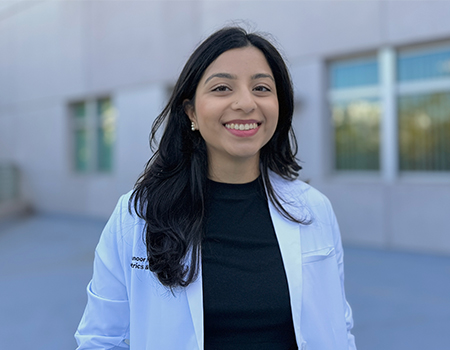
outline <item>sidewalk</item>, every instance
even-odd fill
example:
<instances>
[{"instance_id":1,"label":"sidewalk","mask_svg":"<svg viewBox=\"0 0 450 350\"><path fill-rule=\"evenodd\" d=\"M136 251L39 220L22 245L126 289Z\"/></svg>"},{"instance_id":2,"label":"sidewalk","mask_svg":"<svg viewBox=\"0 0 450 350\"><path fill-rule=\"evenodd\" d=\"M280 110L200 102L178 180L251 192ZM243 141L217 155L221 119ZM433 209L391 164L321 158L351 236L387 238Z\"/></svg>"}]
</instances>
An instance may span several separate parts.
<instances>
[{"instance_id":1,"label":"sidewalk","mask_svg":"<svg viewBox=\"0 0 450 350\"><path fill-rule=\"evenodd\" d=\"M103 221L57 216L36 216L20 220L0 221L0 288L2 297L0 303L0 326L1 348L11 350L59 350L74 349L76 345L73 336L84 309L86 298L85 287L91 277L94 249L104 224ZM355 323L354 332L359 350L399 350L448 349L450 342L450 257L446 257L345 247L345 260L347 297L353 308Z\"/></svg>"},{"instance_id":2,"label":"sidewalk","mask_svg":"<svg viewBox=\"0 0 450 350\"><path fill-rule=\"evenodd\" d=\"M355 324L354 332L359 350L445 350L450 348L450 257L417 254L401 252L393 252L345 247L346 285L347 297L353 308Z\"/></svg>"},{"instance_id":3,"label":"sidewalk","mask_svg":"<svg viewBox=\"0 0 450 350\"><path fill-rule=\"evenodd\" d=\"M92 263L94 255L94 249L105 222L90 220L78 220L70 217L38 216L19 221L0 222L0 289L1 293L0 310L0 348L10 350L58 350L75 349L76 343L73 336L83 312L86 301L85 288L92 274Z\"/></svg>"}]
</instances>

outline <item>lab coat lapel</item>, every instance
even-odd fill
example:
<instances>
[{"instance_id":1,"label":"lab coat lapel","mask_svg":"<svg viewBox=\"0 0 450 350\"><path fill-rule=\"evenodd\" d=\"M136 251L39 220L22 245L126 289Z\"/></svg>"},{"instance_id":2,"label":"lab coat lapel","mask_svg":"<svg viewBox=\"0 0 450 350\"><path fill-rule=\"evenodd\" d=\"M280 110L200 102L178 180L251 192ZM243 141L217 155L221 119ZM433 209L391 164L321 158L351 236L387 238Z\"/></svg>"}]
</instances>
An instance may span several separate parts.
<instances>
[{"instance_id":1,"label":"lab coat lapel","mask_svg":"<svg viewBox=\"0 0 450 350\"><path fill-rule=\"evenodd\" d=\"M302 291L302 259L300 233L300 225L283 217L269 200L269 209L280 249L288 282L294 327L298 344L302 344L303 340L300 329L301 321Z\"/></svg>"},{"instance_id":2,"label":"lab coat lapel","mask_svg":"<svg viewBox=\"0 0 450 350\"><path fill-rule=\"evenodd\" d=\"M198 346L198 350L203 350L204 346L203 335L203 298L202 279L202 275L200 270L197 280L189 285L186 289L186 293L193 323Z\"/></svg>"}]
</instances>

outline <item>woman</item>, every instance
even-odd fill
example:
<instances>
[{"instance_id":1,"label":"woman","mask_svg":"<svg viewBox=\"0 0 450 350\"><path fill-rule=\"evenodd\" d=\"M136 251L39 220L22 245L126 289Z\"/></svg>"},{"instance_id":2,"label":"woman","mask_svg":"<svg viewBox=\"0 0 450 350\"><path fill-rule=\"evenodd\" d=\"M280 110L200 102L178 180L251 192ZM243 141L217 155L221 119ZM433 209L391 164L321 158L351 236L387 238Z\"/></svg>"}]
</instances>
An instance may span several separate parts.
<instances>
[{"instance_id":1,"label":"woman","mask_svg":"<svg viewBox=\"0 0 450 350\"><path fill-rule=\"evenodd\" d=\"M80 349L207 349L268 349L272 350L309 349L326 350L355 349L354 339L350 332L352 325L351 309L346 301L343 284L343 256L339 229L329 201L319 192L297 179L300 168L295 159L296 143L292 130L293 92L289 74L281 55L265 38L236 27L221 29L205 40L190 57L177 82L170 100L152 128L152 142L160 126L166 125L158 148L132 192L122 197L104 230L96 251L93 279L88 286L88 303L76 335Z\"/></svg>"}]
</instances>

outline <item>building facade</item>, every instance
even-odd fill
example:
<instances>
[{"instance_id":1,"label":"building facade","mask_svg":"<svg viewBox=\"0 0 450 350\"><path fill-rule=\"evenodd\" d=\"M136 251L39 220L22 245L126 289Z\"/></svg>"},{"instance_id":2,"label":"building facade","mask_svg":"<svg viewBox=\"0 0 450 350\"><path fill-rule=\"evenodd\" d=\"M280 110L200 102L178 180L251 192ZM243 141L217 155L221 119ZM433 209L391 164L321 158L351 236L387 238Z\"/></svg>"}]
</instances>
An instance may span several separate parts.
<instances>
[{"instance_id":1,"label":"building facade","mask_svg":"<svg viewBox=\"0 0 450 350\"><path fill-rule=\"evenodd\" d=\"M295 87L296 97L295 127L303 169L301 176L331 199L339 220L344 240L352 244L450 254L450 22L450 2L427 1L24 1L5 1L0 7L0 163L13 165L20 171L20 197L39 211L108 217L120 195L130 190L151 155L148 138L152 122L161 110L184 63L199 42L221 26L238 23L249 29L270 33L288 61Z\"/></svg>"}]
</instances>

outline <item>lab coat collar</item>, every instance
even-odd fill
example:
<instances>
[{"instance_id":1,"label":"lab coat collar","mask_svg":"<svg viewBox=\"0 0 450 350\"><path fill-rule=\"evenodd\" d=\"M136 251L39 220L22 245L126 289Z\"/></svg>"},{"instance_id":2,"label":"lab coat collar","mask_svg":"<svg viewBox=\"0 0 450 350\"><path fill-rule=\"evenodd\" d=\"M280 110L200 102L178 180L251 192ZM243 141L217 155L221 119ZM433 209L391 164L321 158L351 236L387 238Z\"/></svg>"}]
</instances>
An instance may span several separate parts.
<instances>
[{"instance_id":1,"label":"lab coat collar","mask_svg":"<svg viewBox=\"0 0 450 350\"><path fill-rule=\"evenodd\" d=\"M293 321L297 344L302 344L303 340L301 336L300 325L301 325L302 287L302 262L301 245L299 227L300 225L285 218L280 214L269 200L269 208L282 257L288 284Z\"/></svg>"}]
</instances>

